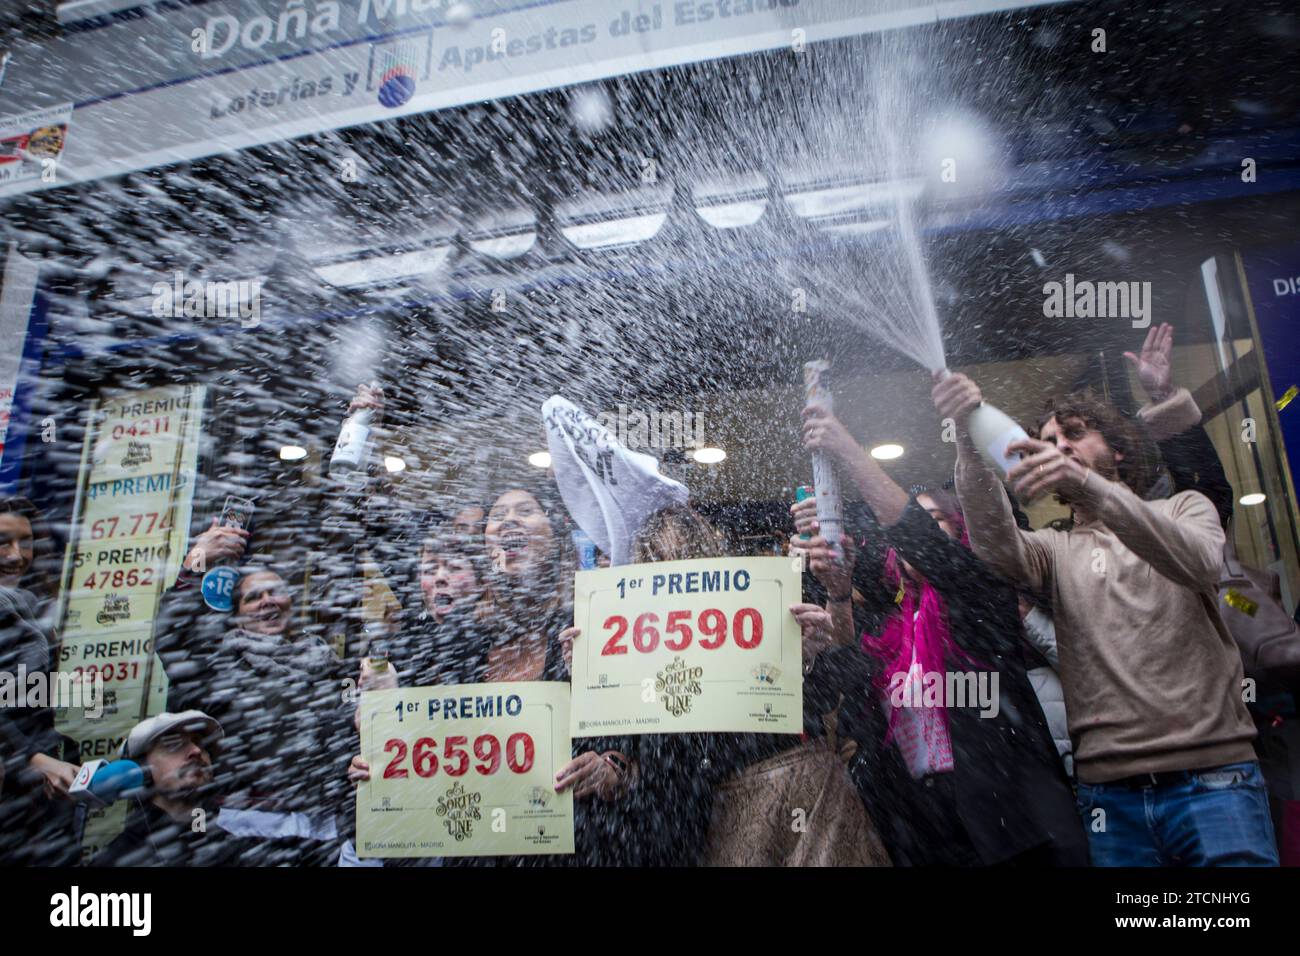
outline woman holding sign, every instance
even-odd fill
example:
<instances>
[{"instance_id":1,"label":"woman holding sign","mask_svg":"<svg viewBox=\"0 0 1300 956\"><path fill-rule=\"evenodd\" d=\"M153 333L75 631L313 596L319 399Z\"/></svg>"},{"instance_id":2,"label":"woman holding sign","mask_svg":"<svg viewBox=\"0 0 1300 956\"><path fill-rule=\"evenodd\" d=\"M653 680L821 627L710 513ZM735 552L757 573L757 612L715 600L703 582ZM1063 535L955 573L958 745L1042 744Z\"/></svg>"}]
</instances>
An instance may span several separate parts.
<instances>
[{"instance_id":1,"label":"woman holding sign","mask_svg":"<svg viewBox=\"0 0 1300 956\"><path fill-rule=\"evenodd\" d=\"M788 734L726 733L692 734L645 734L633 738L636 754L653 783L642 788L635 797L649 804L674 807L666 828L644 831L645 848L642 857L654 865L705 864L715 866L888 866L890 861L828 735L825 719L836 711L843 689L858 682L852 653L830 651L832 619L822 607L800 603L789 608L800 624L804 651L804 739ZM643 524L632 544L634 564L723 556L718 538L706 520L688 506L674 505L657 511ZM573 627L562 636L566 643L582 635ZM675 859L661 859L665 850L679 850ZM850 667L830 658L843 656Z\"/></svg>"},{"instance_id":2,"label":"woman holding sign","mask_svg":"<svg viewBox=\"0 0 1300 956\"><path fill-rule=\"evenodd\" d=\"M567 673L557 636L573 618L567 597L571 592L572 575L563 528L564 516L544 488L518 481L496 495L488 512L483 534L487 560L483 598L472 613L454 615L456 649L443 655L444 670L436 671L439 683L479 683L564 681ZM587 741L596 749L578 755L557 773L555 791L572 790L575 797L575 856L477 857L446 858L445 863L460 865L619 865L631 861L625 842L635 828L617 812L617 804L630 789L636 771L620 741ZM370 764L359 754L352 762L348 777L355 782L370 779Z\"/></svg>"},{"instance_id":3,"label":"woman holding sign","mask_svg":"<svg viewBox=\"0 0 1300 956\"><path fill-rule=\"evenodd\" d=\"M831 453L869 506L858 525L859 546L852 572L858 603L843 605L840 616L851 609L874 675L841 714L860 745L852 768L867 806L907 811L879 815L894 860L905 865L1088 864L1087 844L1066 779L1027 673L1019 637L1017 595L969 551L961 513L952 497L936 491L909 497L857 443L834 415L818 407L804 410L804 445ZM813 570L832 594L848 594L848 569L834 558L824 539L815 535L807 545ZM816 533L815 502L810 499L793 506L798 530ZM959 685L977 696L951 694Z\"/></svg>"}]
</instances>

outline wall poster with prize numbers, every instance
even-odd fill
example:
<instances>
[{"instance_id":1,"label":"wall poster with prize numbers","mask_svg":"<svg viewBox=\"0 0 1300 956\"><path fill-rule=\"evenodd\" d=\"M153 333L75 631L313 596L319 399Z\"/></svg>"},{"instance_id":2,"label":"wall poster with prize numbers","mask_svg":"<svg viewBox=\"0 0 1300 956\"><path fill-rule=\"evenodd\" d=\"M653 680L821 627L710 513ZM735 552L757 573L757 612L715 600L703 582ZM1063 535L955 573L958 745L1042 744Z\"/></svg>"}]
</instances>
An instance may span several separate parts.
<instances>
[{"instance_id":1,"label":"wall poster with prize numbers","mask_svg":"<svg viewBox=\"0 0 1300 956\"><path fill-rule=\"evenodd\" d=\"M556 854L574 853L573 792L555 793L555 775L571 760L572 746L569 731L569 686L561 682L502 682L364 692L360 704L361 751L371 768L371 779L358 785L356 800L356 845L358 856L411 858Z\"/></svg>"},{"instance_id":2,"label":"wall poster with prize numbers","mask_svg":"<svg viewBox=\"0 0 1300 956\"><path fill-rule=\"evenodd\" d=\"M802 733L803 727L801 630L788 608L802 599L800 562L784 557L746 557L663 562L577 572L573 615L582 635L574 643L572 677L572 730L574 736L688 732Z\"/></svg>"},{"instance_id":3,"label":"wall poster with prize numbers","mask_svg":"<svg viewBox=\"0 0 1300 956\"><path fill-rule=\"evenodd\" d=\"M177 575L187 547L205 387L169 386L142 391L105 392L90 405L60 591L58 670L76 680L103 680L102 715L95 719L79 708L63 708L55 712L58 730L78 743L81 760L116 757L122 739L138 721L166 709L166 675L153 650L153 624L160 598ZM125 801L91 812L83 840L83 856L91 856L119 832L125 820Z\"/></svg>"}]
</instances>

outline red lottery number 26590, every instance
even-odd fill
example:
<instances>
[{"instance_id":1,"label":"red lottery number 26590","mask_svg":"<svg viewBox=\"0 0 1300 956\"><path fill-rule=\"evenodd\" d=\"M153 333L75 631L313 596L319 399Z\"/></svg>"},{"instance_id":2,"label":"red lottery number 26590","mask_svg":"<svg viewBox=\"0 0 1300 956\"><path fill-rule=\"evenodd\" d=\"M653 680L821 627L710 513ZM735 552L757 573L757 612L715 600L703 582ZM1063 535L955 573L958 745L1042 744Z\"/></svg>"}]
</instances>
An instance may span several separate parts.
<instances>
[{"instance_id":1,"label":"red lottery number 26590","mask_svg":"<svg viewBox=\"0 0 1300 956\"><path fill-rule=\"evenodd\" d=\"M526 774L533 766L535 755L534 741L529 734L520 732L509 736L504 749L505 762L511 773ZM484 733L473 742L474 769L483 776L495 774L502 764L503 749L498 737ZM467 750L468 738L464 736L450 736L445 738L442 754L442 771L449 776L456 777L467 773L471 765L471 759ZM417 739L411 748L412 766L417 776L427 778L434 776L440 768L437 741L431 737ZM408 754L408 744L402 739L389 739L383 750L394 755L382 774L385 779L408 778L409 772L404 765Z\"/></svg>"},{"instance_id":2,"label":"red lottery number 26590","mask_svg":"<svg viewBox=\"0 0 1300 956\"><path fill-rule=\"evenodd\" d=\"M758 647L763 637L762 617L755 608L743 608L737 611L730 622L720 609L707 609L700 612L694 624L699 633L698 640L691 622L692 612L685 610L668 613L662 637L662 647L675 652L685 651L694 641L701 648L708 650L717 649L725 643L729 632L737 646L746 650ZM631 646L639 653L653 653L660 645L659 616L652 611L638 616L631 626ZM604 630L613 632L604 645L600 655L607 656L628 654L628 646L624 641L629 632L629 622L623 615L612 615L603 623Z\"/></svg>"}]
</instances>

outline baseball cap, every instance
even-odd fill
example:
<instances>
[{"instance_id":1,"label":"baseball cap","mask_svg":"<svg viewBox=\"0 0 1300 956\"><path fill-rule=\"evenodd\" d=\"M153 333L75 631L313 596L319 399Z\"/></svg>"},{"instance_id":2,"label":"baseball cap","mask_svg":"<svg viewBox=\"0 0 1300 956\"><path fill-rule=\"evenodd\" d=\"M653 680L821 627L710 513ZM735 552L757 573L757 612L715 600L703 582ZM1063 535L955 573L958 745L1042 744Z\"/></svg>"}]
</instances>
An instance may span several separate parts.
<instances>
[{"instance_id":1,"label":"baseball cap","mask_svg":"<svg viewBox=\"0 0 1300 956\"><path fill-rule=\"evenodd\" d=\"M201 733L209 739L219 739L225 734L217 720L198 710L190 710L178 713L162 713L146 719L135 726L124 741L121 748L121 757L134 760L145 755L159 738L172 732L190 732Z\"/></svg>"}]
</instances>

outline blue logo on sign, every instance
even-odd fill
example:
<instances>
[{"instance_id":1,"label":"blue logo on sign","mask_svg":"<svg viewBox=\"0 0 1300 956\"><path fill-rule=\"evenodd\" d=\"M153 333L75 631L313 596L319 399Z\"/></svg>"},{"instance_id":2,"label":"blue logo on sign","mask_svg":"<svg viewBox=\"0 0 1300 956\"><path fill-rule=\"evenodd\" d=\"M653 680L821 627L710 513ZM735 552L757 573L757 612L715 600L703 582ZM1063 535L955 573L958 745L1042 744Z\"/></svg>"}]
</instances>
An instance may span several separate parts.
<instances>
[{"instance_id":1,"label":"blue logo on sign","mask_svg":"<svg viewBox=\"0 0 1300 956\"><path fill-rule=\"evenodd\" d=\"M233 604L234 585L238 579L238 574L234 569L224 566L213 569L205 574L202 580L202 595L205 603L214 610L225 612L231 611Z\"/></svg>"},{"instance_id":2,"label":"blue logo on sign","mask_svg":"<svg viewBox=\"0 0 1300 956\"><path fill-rule=\"evenodd\" d=\"M395 108L408 102L415 92L416 82L411 70L403 65L389 71L384 77L378 90L378 101L387 108Z\"/></svg>"}]
</instances>

